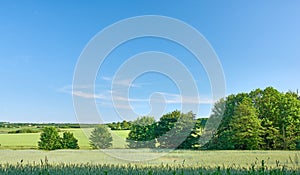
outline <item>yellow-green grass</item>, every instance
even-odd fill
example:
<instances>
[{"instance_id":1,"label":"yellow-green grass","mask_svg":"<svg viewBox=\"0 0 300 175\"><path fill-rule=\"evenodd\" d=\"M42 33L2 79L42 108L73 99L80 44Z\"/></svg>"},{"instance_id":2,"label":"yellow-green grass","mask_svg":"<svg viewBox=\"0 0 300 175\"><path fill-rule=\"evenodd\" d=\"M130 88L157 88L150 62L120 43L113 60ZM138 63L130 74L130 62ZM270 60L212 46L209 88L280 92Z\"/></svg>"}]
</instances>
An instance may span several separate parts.
<instances>
[{"instance_id":1,"label":"yellow-green grass","mask_svg":"<svg viewBox=\"0 0 300 175\"><path fill-rule=\"evenodd\" d=\"M198 166L211 167L221 166L237 168L242 167L260 166L263 159L267 167L276 167L276 159L282 167L284 164L288 168L299 168L299 164L296 163L296 154L299 159L300 151L197 151L177 150L166 154L162 151L154 151L143 149L138 150L122 149L109 149L111 150L106 150L106 153L99 150L61 150L51 151L29 150L0 150L1 160L0 158L0 163L6 163L15 164L23 160L23 162L28 163L39 162L47 157L49 163L69 163L80 164L84 163L97 164L136 164L144 166L154 166L163 164L174 165L181 165L194 167ZM155 155L156 158L148 161L134 161L138 154L146 157ZM113 156L107 152L113 152L120 155L127 156L127 160L118 159Z\"/></svg>"},{"instance_id":2,"label":"yellow-green grass","mask_svg":"<svg viewBox=\"0 0 300 175\"><path fill-rule=\"evenodd\" d=\"M39 140L40 136L40 133L21 133L19 134L0 134L0 149L37 149L38 145L37 144ZM63 131L68 131L73 133L76 139L77 138L78 139L78 143L80 147L80 149L90 149L89 138L88 138L92 129L93 128L86 128L82 129L61 129L60 135L62 135ZM123 130L119 131L111 131L113 137L112 148L125 148L126 146L126 140L125 140L129 132L129 130Z\"/></svg>"},{"instance_id":3,"label":"yellow-green grass","mask_svg":"<svg viewBox=\"0 0 300 175\"><path fill-rule=\"evenodd\" d=\"M40 135L39 133L21 133L19 134L0 134L0 148L3 149L36 149L37 147L37 145Z\"/></svg>"}]
</instances>

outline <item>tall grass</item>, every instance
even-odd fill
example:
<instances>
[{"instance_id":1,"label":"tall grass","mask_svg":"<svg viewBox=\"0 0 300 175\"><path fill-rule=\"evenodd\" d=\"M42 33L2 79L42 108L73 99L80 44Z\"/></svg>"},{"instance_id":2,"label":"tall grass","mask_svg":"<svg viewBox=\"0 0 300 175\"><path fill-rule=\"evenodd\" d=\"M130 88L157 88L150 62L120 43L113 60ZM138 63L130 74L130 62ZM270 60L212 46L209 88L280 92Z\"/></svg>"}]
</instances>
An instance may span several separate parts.
<instances>
[{"instance_id":1,"label":"tall grass","mask_svg":"<svg viewBox=\"0 0 300 175\"><path fill-rule=\"evenodd\" d=\"M106 175L110 174L115 175L195 175L207 175L205 174L214 175L232 175L236 174L255 175L296 175L300 174L300 170L299 166L295 162L295 166L289 167L276 161L276 166L267 166L265 160L261 160L259 163L255 161L250 167L232 166L227 167L223 166L214 167L192 166L186 165L184 160L178 164L164 164L152 166L139 164L92 164L88 163L82 164L69 164L61 163L57 164L49 163L47 157L44 159L37 163L36 162L30 163L25 163L21 160L18 164L0 164L0 174L15 175L15 174L22 175L59 175L63 174L82 175L95 175ZM295 157L289 159L294 162L299 159L297 154Z\"/></svg>"},{"instance_id":2,"label":"tall grass","mask_svg":"<svg viewBox=\"0 0 300 175\"><path fill-rule=\"evenodd\" d=\"M34 164L24 164L20 163L15 165L7 164L0 164L0 174L4 174L13 175L17 174L20 175L29 175L27 174L38 175L42 174L45 175L53 175L70 174L74 175L93 174L105 175L109 174L116 175L118 174L123 175L175 175L211 174L218 175L244 174L251 175L294 175L299 174L299 169L288 169L282 166L275 168L269 168L265 166L239 167L218 167L214 168L208 167L191 167L182 165L182 166L165 165L163 164L159 166L140 166L131 164L125 165L103 164L104 165L84 164L48 164L44 163Z\"/></svg>"}]
</instances>

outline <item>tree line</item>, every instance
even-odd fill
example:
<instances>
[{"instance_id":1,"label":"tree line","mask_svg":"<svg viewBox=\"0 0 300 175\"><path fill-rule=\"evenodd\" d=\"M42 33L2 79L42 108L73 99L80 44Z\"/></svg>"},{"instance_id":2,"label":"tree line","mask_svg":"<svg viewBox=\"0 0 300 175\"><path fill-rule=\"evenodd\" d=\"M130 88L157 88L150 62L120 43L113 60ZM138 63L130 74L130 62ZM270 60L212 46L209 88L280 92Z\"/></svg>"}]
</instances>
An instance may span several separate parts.
<instances>
[{"instance_id":1,"label":"tree line","mask_svg":"<svg viewBox=\"0 0 300 175\"><path fill-rule=\"evenodd\" d=\"M121 122L116 122L108 123L107 126L112 130L130 130L132 123L133 122L124 120Z\"/></svg>"},{"instance_id":2,"label":"tree line","mask_svg":"<svg viewBox=\"0 0 300 175\"><path fill-rule=\"evenodd\" d=\"M198 141L201 135L203 129L207 120L206 118L202 118L196 119L194 114L192 112L184 113L176 110L162 116L159 121L155 121L154 117L145 116L141 117L136 120L132 122L132 126L127 139L128 144L129 148L167 148L190 149L198 149L200 145Z\"/></svg>"},{"instance_id":3,"label":"tree line","mask_svg":"<svg viewBox=\"0 0 300 175\"><path fill-rule=\"evenodd\" d=\"M184 113L177 110L164 115L157 121L152 116L146 116L140 117L130 123L126 121L104 125L98 125L92 132L90 138L90 145L94 148L109 148L112 144L112 137L107 125L113 129L120 129L124 128L131 129L126 139L129 148L165 148L188 149L212 149L221 150L219 149L231 150L235 149L242 150L300 150L300 97L298 93L289 91L285 93L279 91L272 87L268 87L263 90L257 89L247 93L232 94L220 100L214 104L210 118L196 118L192 112ZM64 142L65 146L69 141L60 141L62 149ZM210 135L208 142L204 141ZM57 140L64 140L63 138Z\"/></svg>"},{"instance_id":4,"label":"tree line","mask_svg":"<svg viewBox=\"0 0 300 175\"><path fill-rule=\"evenodd\" d=\"M230 95L215 104L211 118L223 118L217 130L206 132L214 132L213 137L210 142L203 146L204 149L219 149L262 150L300 150L300 97L298 92L291 92L291 91L284 93L279 91L272 87L268 87L263 90L259 89L254 90L249 93L239 93L235 95Z\"/></svg>"},{"instance_id":5,"label":"tree line","mask_svg":"<svg viewBox=\"0 0 300 175\"><path fill-rule=\"evenodd\" d=\"M298 93L290 91L285 93L279 91L272 87L268 87L263 90L259 89L254 90L248 93L241 93L229 95L215 103L208 124L206 119L196 119L192 112L184 114L179 111L175 111L162 116L157 123L153 117L142 117L133 122L127 141L130 148L156 148L198 149L233 150L300 150L300 97ZM212 136L208 143L202 142L208 134ZM206 123L211 126L204 127Z\"/></svg>"}]
</instances>

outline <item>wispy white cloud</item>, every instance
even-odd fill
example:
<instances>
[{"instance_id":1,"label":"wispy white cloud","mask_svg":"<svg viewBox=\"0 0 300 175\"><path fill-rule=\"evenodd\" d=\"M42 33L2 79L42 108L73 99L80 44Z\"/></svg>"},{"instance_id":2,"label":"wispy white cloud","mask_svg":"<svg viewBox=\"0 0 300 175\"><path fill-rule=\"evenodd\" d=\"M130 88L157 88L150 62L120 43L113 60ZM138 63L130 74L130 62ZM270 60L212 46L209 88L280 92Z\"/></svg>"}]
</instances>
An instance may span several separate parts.
<instances>
[{"instance_id":1,"label":"wispy white cloud","mask_svg":"<svg viewBox=\"0 0 300 175\"><path fill-rule=\"evenodd\" d=\"M124 79L122 80L118 80L112 81L112 85L122 86L127 87L132 87L137 88L142 86L139 84L138 84L131 82L131 79Z\"/></svg>"},{"instance_id":2,"label":"wispy white cloud","mask_svg":"<svg viewBox=\"0 0 300 175\"><path fill-rule=\"evenodd\" d=\"M91 90L93 86L91 85L82 85L74 87L75 86L68 85L58 89L58 91L65 93L66 93L80 97L85 98L90 98L101 99L105 99L108 98L104 95L106 94L97 93L99 94L91 93L90 94L90 90Z\"/></svg>"},{"instance_id":3,"label":"wispy white cloud","mask_svg":"<svg viewBox=\"0 0 300 175\"><path fill-rule=\"evenodd\" d=\"M148 98L137 98L127 97L119 92L118 91L108 90L105 91L100 93L91 93L91 91L85 89L89 89L91 86L86 85L86 86L82 85L84 86L73 88L75 87L70 86L66 86L62 88L60 88L60 91L66 93L77 96L77 97L88 98L93 98L97 100L101 100L100 104L104 104L107 106L111 105L111 107L124 108L129 108L128 105L123 105L125 101L126 102L137 104L139 102L150 102L150 97ZM204 97L200 95L198 99L196 96L184 96L175 93L157 92L157 93L162 95L164 99L164 100L153 98L151 102L155 103L170 104L213 104L214 102L213 98L208 97ZM114 106L112 102L112 101L114 101Z\"/></svg>"},{"instance_id":4,"label":"wispy white cloud","mask_svg":"<svg viewBox=\"0 0 300 175\"><path fill-rule=\"evenodd\" d=\"M113 85L115 85L123 87L132 87L136 88L140 87L145 83L134 83L133 84L132 79L122 79L114 80L113 77L103 76L102 75L101 79L106 81Z\"/></svg>"},{"instance_id":5,"label":"wispy white cloud","mask_svg":"<svg viewBox=\"0 0 300 175\"><path fill-rule=\"evenodd\" d=\"M113 79L110 77L106 76L102 76L101 79L107 81L111 81Z\"/></svg>"},{"instance_id":6,"label":"wispy white cloud","mask_svg":"<svg viewBox=\"0 0 300 175\"><path fill-rule=\"evenodd\" d=\"M74 91L73 89L72 94L73 95L84 98L89 98L102 99L106 99L106 97L102 94L93 94L80 91Z\"/></svg>"},{"instance_id":7,"label":"wispy white cloud","mask_svg":"<svg viewBox=\"0 0 300 175\"><path fill-rule=\"evenodd\" d=\"M211 98L205 97L201 97L201 95L200 94L198 99L196 96L183 96L179 94L170 93L162 92L158 92L161 94L165 97L167 105L168 104L179 104L183 103L192 104L213 104L214 102Z\"/></svg>"}]
</instances>

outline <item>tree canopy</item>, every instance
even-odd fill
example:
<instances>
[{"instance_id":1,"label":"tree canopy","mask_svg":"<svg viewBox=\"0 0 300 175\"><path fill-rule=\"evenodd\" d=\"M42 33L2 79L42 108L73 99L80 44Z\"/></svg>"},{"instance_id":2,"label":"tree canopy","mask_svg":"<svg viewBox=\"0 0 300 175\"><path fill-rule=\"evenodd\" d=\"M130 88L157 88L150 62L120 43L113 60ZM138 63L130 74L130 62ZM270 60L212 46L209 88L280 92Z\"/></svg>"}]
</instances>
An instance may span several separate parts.
<instances>
[{"instance_id":1,"label":"tree canopy","mask_svg":"<svg viewBox=\"0 0 300 175\"><path fill-rule=\"evenodd\" d=\"M145 116L141 117L136 120L132 122L131 130L127 138L128 146L131 148L154 148L156 147L163 148L194 149L199 147L198 140L200 136L205 123L206 119L195 119L195 115L191 112L184 114L177 110L176 110L162 116L159 121L155 121L154 117Z\"/></svg>"},{"instance_id":2,"label":"tree canopy","mask_svg":"<svg viewBox=\"0 0 300 175\"><path fill-rule=\"evenodd\" d=\"M43 130L43 131L40 136L40 140L38 143L38 148L44 150L66 149L79 149L78 142L78 140L74 137L73 133L68 132L64 132L62 137L61 138L56 128L54 127L45 127Z\"/></svg>"},{"instance_id":3,"label":"tree canopy","mask_svg":"<svg viewBox=\"0 0 300 175\"><path fill-rule=\"evenodd\" d=\"M213 139L203 148L212 149L278 149L289 150L299 149L300 135L300 99L298 93L291 92L281 93L272 87L268 87L264 90L258 89L254 90L249 93L241 93L234 95L230 95L224 99L225 107L220 114L222 120L217 130L214 134Z\"/></svg>"}]
</instances>

